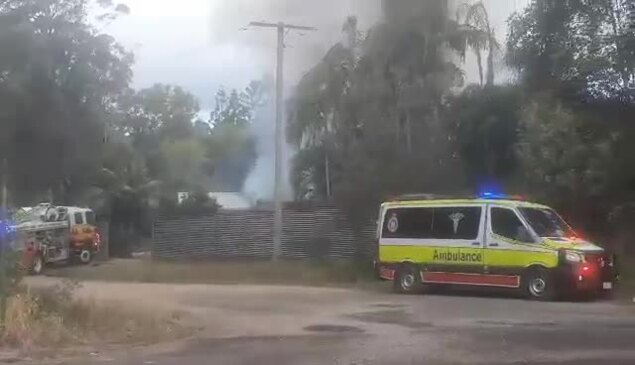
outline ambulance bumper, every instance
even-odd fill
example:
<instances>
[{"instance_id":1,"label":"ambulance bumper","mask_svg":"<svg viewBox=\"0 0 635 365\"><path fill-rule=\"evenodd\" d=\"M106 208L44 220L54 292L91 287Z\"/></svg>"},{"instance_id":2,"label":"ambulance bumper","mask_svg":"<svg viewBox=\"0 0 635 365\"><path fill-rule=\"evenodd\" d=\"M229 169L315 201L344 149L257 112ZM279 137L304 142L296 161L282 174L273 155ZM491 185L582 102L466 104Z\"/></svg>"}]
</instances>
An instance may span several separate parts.
<instances>
[{"instance_id":1,"label":"ambulance bumper","mask_svg":"<svg viewBox=\"0 0 635 365\"><path fill-rule=\"evenodd\" d=\"M618 277L613 259L604 254L596 254L592 255L586 255L586 262L582 263L568 264L562 265L558 271L558 282L567 289L577 292L596 293L609 292L613 290Z\"/></svg>"}]
</instances>

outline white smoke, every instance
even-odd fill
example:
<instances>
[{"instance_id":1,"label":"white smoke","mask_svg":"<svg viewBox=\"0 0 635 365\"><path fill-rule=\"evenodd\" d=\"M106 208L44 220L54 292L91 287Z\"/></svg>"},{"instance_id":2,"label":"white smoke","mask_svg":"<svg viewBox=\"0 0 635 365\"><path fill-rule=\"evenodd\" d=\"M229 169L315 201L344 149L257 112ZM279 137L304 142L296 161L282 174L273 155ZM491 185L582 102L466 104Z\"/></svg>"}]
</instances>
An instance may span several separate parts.
<instances>
[{"instance_id":1,"label":"white smoke","mask_svg":"<svg viewBox=\"0 0 635 365\"><path fill-rule=\"evenodd\" d=\"M212 0L213 5L209 22L211 29L211 43L216 44L230 43L235 47L247 49L252 53L250 60L260 68L260 74L275 71L276 57L276 29L246 27L252 21L281 22L316 27L318 31L312 32L289 31L285 37L285 85L289 87L296 84L307 70L314 65L325 55L329 48L340 40L342 26L349 15L356 15L361 29L366 29L373 25L380 16L381 12L380 0L324 0L320 1L302 0L236 0L228 1Z\"/></svg>"},{"instance_id":2,"label":"white smoke","mask_svg":"<svg viewBox=\"0 0 635 365\"><path fill-rule=\"evenodd\" d=\"M255 112L251 127L251 133L256 141L256 151L258 157L254 169L251 171L244 184L243 193L254 200L269 201L273 200L274 192L275 168L275 95L271 93L266 99L263 106L258 108ZM282 182L283 198L286 202L292 200L293 194L289 178L290 164L290 159L293 154L290 146L286 143L283 149Z\"/></svg>"},{"instance_id":3,"label":"white smoke","mask_svg":"<svg viewBox=\"0 0 635 365\"><path fill-rule=\"evenodd\" d=\"M258 21L262 20L272 22L281 21L317 27L317 31L304 34L297 32L286 33L285 50L285 100L290 97L295 84L299 81L302 75L318 62L334 44L341 40L342 27L348 15L357 15L363 25L369 26L378 18L380 11L379 0L328 0L318 3L310 1L284 0L234 0L236 1L219 3L213 14L219 17L212 22L216 42L232 41L253 50L259 57L255 59L263 68L264 73L272 72L275 68L276 58L276 33L274 29L251 29L238 34L235 30L237 25L246 25L250 21ZM274 195L275 151L275 95L271 95L267 104L255 112L255 117L252 123L252 134L256 138L258 159L254 168L245 182L243 192L251 198L256 200L271 201ZM294 152L290 145L285 144L283 151L282 179L284 200L292 200L294 196L290 181L290 167ZM230 20L233 24L227 24Z\"/></svg>"}]
</instances>

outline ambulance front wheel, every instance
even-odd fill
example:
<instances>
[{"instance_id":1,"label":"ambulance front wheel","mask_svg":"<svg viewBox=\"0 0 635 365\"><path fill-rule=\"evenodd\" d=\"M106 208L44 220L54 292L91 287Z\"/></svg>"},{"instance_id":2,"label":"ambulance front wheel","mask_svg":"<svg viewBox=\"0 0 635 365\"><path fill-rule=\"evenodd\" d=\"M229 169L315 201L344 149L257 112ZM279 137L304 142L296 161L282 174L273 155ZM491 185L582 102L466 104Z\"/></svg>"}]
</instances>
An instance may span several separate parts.
<instances>
[{"instance_id":1,"label":"ambulance front wheel","mask_svg":"<svg viewBox=\"0 0 635 365\"><path fill-rule=\"evenodd\" d=\"M554 281L551 274L545 269L541 267L534 267L536 268L531 268L525 272L522 278L522 287L529 298L535 300L550 301L556 299L556 289Z\"/></svg>"},{"instance_id":2,"label":"ambulance front wheel","mask_svg":"<svg viewBox=\"0 0 635 365\"><path fill-rule=\"evenodd\" d=\"M420 293L422 289L422 285L420 271L415 265L407 264L403 264L398 267L396 271L393 283L393 287L394 291L399 293L406 294L415 294Z\"/></svg>"}]
</instances>

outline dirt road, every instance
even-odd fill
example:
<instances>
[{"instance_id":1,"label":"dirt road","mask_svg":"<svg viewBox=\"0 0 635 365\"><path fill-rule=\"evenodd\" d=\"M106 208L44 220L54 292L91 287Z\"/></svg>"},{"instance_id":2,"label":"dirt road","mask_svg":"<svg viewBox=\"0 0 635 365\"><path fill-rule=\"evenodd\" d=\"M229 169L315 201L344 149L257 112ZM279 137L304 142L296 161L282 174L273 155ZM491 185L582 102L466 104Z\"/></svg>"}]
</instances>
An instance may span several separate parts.
<instances>
[{"instance_id":1,"label":"dirt road","mask_svg":"<svg viewBox=\"0 0 635 365\"><path fill-rule=\"evenodd\" d=\"M144 306L186 312L191 324L200 328L196 337L182 342L148 348L122 349L89 355L64 362L68 364L155 364L159 365L248 364L515 364L523 363L558 364L635 363L635 307L607 302L577 303L541 303L501 296L453 295L400 296L385 292L344 289L271 286L128 284L89 282L82 285L79 295L118 300L127 305ZM39 278L39 284L46 284L46 278Z\"/></svg>"}]
</instances>

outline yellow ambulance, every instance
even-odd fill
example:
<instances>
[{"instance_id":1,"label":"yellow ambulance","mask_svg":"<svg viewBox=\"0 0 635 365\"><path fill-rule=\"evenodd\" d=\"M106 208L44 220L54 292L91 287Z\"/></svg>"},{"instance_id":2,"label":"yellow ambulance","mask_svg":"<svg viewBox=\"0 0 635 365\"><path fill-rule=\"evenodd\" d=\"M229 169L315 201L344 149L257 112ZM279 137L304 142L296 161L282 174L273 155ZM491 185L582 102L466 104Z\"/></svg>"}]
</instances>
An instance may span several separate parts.
<instances>
[{"instance_id":1,"label":"yellow ambulance","mask_svg":"<svg viewBox=\"0 0 635 365\"><path fill-rule=\"evenodd\" d=\"M449 199L426 195L409 195L381 204L377 233L378 247L377 272L382 279L393 281L395 290L402 293L414 293L436 284L500 287L520 289L530 297L543 300L551 300L566 292L577 291L596 293L613 290L615 279L614 258L606 253L604 249L579 237L571 227L551 208L511 197L487 193L476 198L466 199Z\"/></svg>"}]
</instances>

